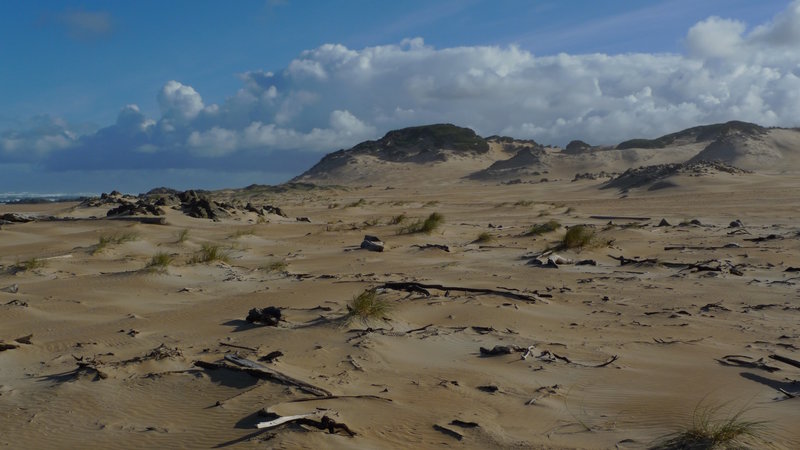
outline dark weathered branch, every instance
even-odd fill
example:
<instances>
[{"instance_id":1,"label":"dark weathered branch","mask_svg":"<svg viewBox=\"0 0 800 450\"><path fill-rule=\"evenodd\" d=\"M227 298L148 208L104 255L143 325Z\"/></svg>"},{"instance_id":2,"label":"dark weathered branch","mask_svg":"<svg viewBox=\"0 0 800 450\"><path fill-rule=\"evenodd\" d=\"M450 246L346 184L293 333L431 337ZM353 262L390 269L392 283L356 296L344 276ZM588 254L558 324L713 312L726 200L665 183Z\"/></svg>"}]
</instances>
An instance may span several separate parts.
<instances>
[{"instance_id":1,"label":"dark weathered branch","mask_svg":"<svg viewBox=\"0 0 800 450\"><path fill-rule=\"evenodd\" d=\"M428 289L433 289L443 291L450 291L465 292L481 294L496 295L517 300L535 302L540 299L534 296L518 293L502 290L453 286L446 286L439 284L429 284L414 282L387 282L377 288L397 290L420 293L426 296L430 296Z\"/></svg>"},{"instance_id":2,"label":"dark weathered branch","mask_svg":"<svg viewBox=\"0 0 800 450\"><path fill-rule=\"evenodd\" d=\"M289 376L270 368L265 367L252 361L230 355L226 355L226 360L233 362L235 364L229 364L225 362L208 362L199 360L194 362L195 366L210 370L225 369L236 371L243 372L260 379L266 379L287 385L294 386L303 391L319 397L326 397L334 395L331 392L306 382Z\"/></svg>"},{"instance_id":3,"label":"dark weathered branch","mask_svg":"<svg viewBox=\"0 0 800 450\"><path fill-rule=\"evenodd\" d=\"M775 354L771 354L773 355L769 355L769 358L776 360L795 367L800 368L800 361L799 361L786 357Z\"/></svg>"}]
</instances>

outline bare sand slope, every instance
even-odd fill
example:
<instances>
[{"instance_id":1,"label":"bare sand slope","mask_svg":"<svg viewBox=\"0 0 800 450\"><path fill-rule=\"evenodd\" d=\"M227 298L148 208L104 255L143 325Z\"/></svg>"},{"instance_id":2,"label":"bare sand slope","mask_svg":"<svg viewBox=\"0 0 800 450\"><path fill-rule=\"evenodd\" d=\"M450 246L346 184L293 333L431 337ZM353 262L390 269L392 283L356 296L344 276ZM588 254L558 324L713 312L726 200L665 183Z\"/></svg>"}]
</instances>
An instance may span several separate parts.
<instances>
[{"instance_id":1,"label":"bare sand slope","mask_svg":"<svg viewBox=\"0 0 800 450\"><path fill-rule=\"evenodd\" d=\"M650 192L599 190L600 181L500 185L493 182L420 182L369 187L281 193L262 200L285 209L292 220L241 215L218 222L189 218L169 209L166 226L91 220L2 225L0 232L0 288L17 285L18 292L0 292L0 341L15 347L0 352L0 445L9 448L427 448L446 446L483 448L645 448L690 423L697 406L722 406L721 416L745 408L745 419L763 421L764 439L753 448L799 448L800 401L779 391L800 392L800 369L768 358L772 353L800 360L800 206L797 177L717 175L687 179L673 188ZM592 224L596 236L588 247L555 251L564 259L596 261L596 265L561 264L556 269L529 264L555 256L542 252L559 244L566 228L536 236L525 235L531 226L551 220L566 226ZM451 289L429 289L429 294L390 289L377 292L392 308L383 318L347 321L347 305L358 293L396 281L443 285ZM233 353L337 395L321 399L301 389L232 370L197 367L195 361L218 363ZM272 430L256 430L262 408L281 416L317 412L349 427L355 436L291 424ZM21 207L3 206L0 210L79 216L104 215L104 210L69 210L65 204ZM396 234L405 224L434 212L442 214L446 221L430 234ZM253 325L244 320L252 307L280 307L283 319L277 326ZM365 234L381 236L387 247L383 254L356 249ZM227 254L227 261L196 262L205 243ZM163 270L144 270L157 253L170 255L172 262ZM531 350L490 357L479 352L499 345ZM465 292L455 288L486 288L500 294ZM283 354L271 362L258 360L276 350ZM591 216L643 217L647 220L595 218ZM310 217L311 223L293 221L296 216ZM728 228L738 218L743 227ZM663 217L672 225L657 227ZM405 222L390 223L404 213ZM423 248L428 243L449 248Z\"/></svg>"}]
</instances>

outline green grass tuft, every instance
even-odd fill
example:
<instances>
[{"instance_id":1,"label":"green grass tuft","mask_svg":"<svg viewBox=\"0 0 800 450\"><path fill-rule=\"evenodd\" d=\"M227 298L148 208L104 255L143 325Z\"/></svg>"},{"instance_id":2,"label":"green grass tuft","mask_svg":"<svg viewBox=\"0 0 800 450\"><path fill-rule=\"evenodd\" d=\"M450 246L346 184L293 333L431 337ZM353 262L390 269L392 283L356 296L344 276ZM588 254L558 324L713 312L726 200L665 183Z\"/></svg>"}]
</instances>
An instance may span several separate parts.
<instances>
[{"instance_id":1,"label":"green grass tuft","mask_svg":"<svg viewBox=\"0 0 800 450\"><path fill-rule=\"evenodd\" d=\"M481 232L473 242L476 243L487 243L492 241L495 239L493 235L487 232Z\"/></svg>"},{"instance_id":2,"label":"green grass tuft","mask_svg":"<svg viewBox=\"0 0 800 450\"><path fill-rule=\"evenodd\" d=\"M347 306L348 312L346 317L348 322L355 320L359 320L363 323L367 323L371 319L382 319L391 311L391 306L386 300L379 297L377 293L376 289L368 289L353 298Z\"/></svg>"},{"instance_id":3,"label":"green grass tuft","mask_svg":"<svg viewBox=\"0 0 800 450\"><path fill-rule=\"evenodd\" d=\"M221 246L206 243L202 245L201 250L191 259L190 263L208 263L216 261L227 262L229 261L229 253L220 247Z\"/></svg>"},{"instance_id":4,"label":"green grass tuft","mask_svg":"<svg viewBox=\"0 0 800 450\"><path fill-rule=\"evenodd\" d=\"M288 264L282 260L277 260L279 261L274 261L266 265L261 267L261 270L268 272L284 272L288 269Z\"/></svg>"},{"instance_id":5,"label":"green grass tuft","mask_svg":"<svg viewBox=\"0 0 800 450\"><path fill-rule=\"evenodd\" d=\"M139 239L139 235L134 232L125 232L121 233L105 234L99 236L98 243L93 250L91 254L96 254L102 251L107 247L112 244L121 244L127 242L134 241Z\"/></svg>"},{"instance_id":6,"label":"green grass tuft","mask_svg":"<svg viewBox=\"0 0 800 450\"><path fill-rule=\"evenodd\" d=\"M399 234L403 234L424 233L429 234L439 227L444 221L444 216L437 212L433 212L424 221L418 220L400 229Z\"/></svg>"},{"instance_id":7,"label":"green grass tuft","mask_svg":"<svg viewBox=\"0 0 800 450\"><path fill-rule=\"evenodd\" d=\"M182 229L182 230L178 232L177 241L177 243L182 243L186 242L189 236L189 229Z\"/></svg>"},{"instance_id":8,"label":"green grass tuft","mask_svg":"<svg viewBox=\"0 0 800 450\"><path fill-rule=\"evenodd\" d=\"M47 261L36 257L23 261L19 261L11 268L15 272L22 272L30 270L33 270L45 267L47 265Z\"/></svg>"},{"instance_id":9,"label":"green grass tuft","mask_svg":"<svg viewBox=\"0 0 800 450\"><path fill-rule=\"evenodd\" d=\"M367 202L366 201L364 198L360 198L360 199L354 202L345 205L345 208L360 207L366 205Z\"/></svg>"},{"instance_id":10,"label":"green grass tuft","mask_svg":"<svg viewBox=\"0 0 800 450\"><path fill-rule=\"evenodd\" d=\"M667 436L653 448L661 450L696 449L759 448L747 446L748 442L757 441L765 442L765 421L752 421L742 418L748 410L744 408L727 417L720 417L721 406L702 406L702 402L695 408L691 424L680 432Z\"/></svg>"},{"instance_id":11,"label":"green grass tuft","mask_svg":"<svg viewBox=\"0 0 800 450\"><path fill-rule=\"evenodd\" d=\"M595 231L590 227L583 225L575 225L577 226L570 227L562 240L561 244L562 248L569 249L586 247L592 242L595 236Z\"/></svg>"},{"instance_id":12,"label":"green grass tuft","mask_svg":"<svg viewBox=\"0 0 800 450\"><path fill-rule=\"evenodd\" d=\"M554 220L550 220L547 222L533 225L525 234L527 236L535 236L555 231L561 227L561 225L558 221Z\"/></svg>"},{"instance_id":13,"label":"green grass tuft","mask_svg":"<svg viewBox=\"0 0 800 450\"><path fill-rule=\"evenodd\" d=\"M150 260L145 267L145 269L155 271L159 271L164 270L173 262L173 258L170 254L163 252L159 252L152 256Z\"/></svg>"},{"instance_id":14,"label":"green grass tuft","mask_svg":"<svg viewBox=\"0 0 800 450\"><path fill-rule=\"evenodd\" d=\"M401 214L395 216L390 219L389 224L391 225L395 225L403 223L407 218L406 214L405 213L401 213Z\"/></svg>"}]
</instances>

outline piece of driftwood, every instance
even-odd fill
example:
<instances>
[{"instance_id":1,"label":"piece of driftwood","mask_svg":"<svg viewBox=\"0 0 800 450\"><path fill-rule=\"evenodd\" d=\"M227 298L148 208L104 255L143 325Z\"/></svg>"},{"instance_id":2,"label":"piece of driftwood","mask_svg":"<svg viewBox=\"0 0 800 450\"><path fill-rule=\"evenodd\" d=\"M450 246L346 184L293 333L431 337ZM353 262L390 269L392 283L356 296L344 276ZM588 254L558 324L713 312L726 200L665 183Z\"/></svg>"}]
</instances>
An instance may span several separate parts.
<instances>
[{"instance_id":1,"label":"piece of driftwood","mask_svg":"<svg viewBox=\"0 0 800 450\"><path fill-rule=\"evenodd\" d=\"M13 293L17 293L19 289L18 283L17 285L16 283L0 289L0 292Z\"/></svg>"},{"instance_id":2,"label":"piece of driftwood","mask_svg":"<svg viewBox=\"0 0 800 450\"><path fill-rule=\"evenodd\" d=\"M440 244L432 244L419 245L417 244L412 246L417 247L422 250L427 249L438 249L442 250L446 252L450 252L449 246Z\"/></svg>"},{"instance_id":3,"label":"piece of driftwood","mask_svg":"<svg viewBox=\"0 0 800 450\"><path fill-rule=\"evenodd\" d=\"M437 424L433 424L433 429L456 439L460 441L460 440L464 439L462 434L455 431L446 427Z\"/></svg>"},{"instance_id":4,"label":"piece of driftwood","mask_svg":"<svg viewBox=\"0 0 800 450\"><path fill-rule=\"evenodd\" d=\"M600 220L619 220L640 221L644 221L651 220L651 217L643 217L621 216L616 216L594 215L590 216L590 218Z\"/></svg>"},{"instance_id":5,"label":"piece of driftwood","mask_svg":"<svg viewBox=\"0 0 800 450\"><path fill-rule=\"evenodd\" d=\"M446 286L438 284L429 284L414 282L387 282L377 288L396 290L400 290L415 293L420 293L426 296L430 296L429 288L442 291L451 291L475 293L479 294L496 295L517 300L522 300L532 302L537 302L538 298L530 295L502 290L479 288L474 288L454 286Z\"/></svg>"},{"instance_id":6,"label":"piece of driftwood","mask_svg":"<svg viewBox=\"0 0 800 450\"><path fill-rule=\"evenodd\" d=\"M505 355L520 352L526 352L527 348L520 347L515 345L495 345L493 348L489 349L482 347L479 348L480 355L485 356L492 356Z\"/></svg>"},{"instance_id":7,"label":"piece of driftwood","mask_svg":"<svg viewBox=\"0 0 800 450\"><path fill-rule=\"evenodd\" d=\"M25 344L30 345L33 334L29 334L29 335L24 336L14 339L17 343Z\"/></svg>"},{"instance_id":8,"label":"piece of driftwood","mask_svg":"<svg viewBox=\"0 0 800 450\"><path fill-rule=\"evenodd\" d=\"M775 234L768 234L770 235L753 238L748 238L744 239L745 241L756 242L761 242L774 240L783 239L783 237Z\"/></svg>"},{"instance_id":9,"label":"piece of driftwood","mask_svg":"<svg viewBox=\"0 0 800 450\"><path fill-rule=\"evenodd\" d=\"M621 266L630 265L628 264L633 264L642 265L640 264L654 265L658 263L658 260L653 258L649 259L627 258L623 256L616 257L612 255L607 255L611 258L619 261Z\"/></svg>"},{"instance_id":10,"label":"piece of driftwood","mask_svg":"<svg viewBox=\"0 0 800 450\"><path fill-rule=\"evenodd\" d=\"M331 392L301 380L292 377L252 361L232 355L226 355L224 362L208 362L199 360L194 362L194 365L208 370L225 369L243 372L260 379L266 379L287 385L293 386L307 393L320 397L326 397L334 395ZM231 362L230 365L227 361Z\"/></svg>"},{"instance_id":11,"label":"piece of driftwood","mask_svg":"<svg viewBox=\"0 0 800 450\"><path fill-rule=\"evenodd\" d=\"M653 338L653 341L659 344L667 344L665 345L680 343L685 344L689 344L703 341L706 338L701 338L689 340L669 340L658 338Z\"/></svg>"},{"instance_id":12,"label":"piece of driftwood","mask_svg":"<svg viewBox=\"0 0 800 450\"><path fill-rule=\"evenodd\" d=\"M233 344L222 342L220 342L219 345L222 346L240 349L256 352L258 350L255 348Z\"/></svg>"},{"instance_id":13,"label":"piece of driftwood","mask_svg":"<svg viewBox=\"0 0 800 450\"><path fill-rule=\"evenodd\" d=\"M291 423L309 426L322 430L326 430L331 434L335 434L340 431L352 437L357 435L345 424L337 422L326 415L322 417L319 421L310 418L318 414L316 413L306 414L282 417L274 420L257 424L257 428L272 428Z\"/></svg>"},{"instance_id":14,"label":"piece of driftwood","mask_svg":"<svg viewBox=\"0 0 800 450\"><path fill-rule=\"evenodd\" d=\"M756 360L748 356L742 355L727 355L717 360L720 364L739 367L753 368L767 371L768 372L775 372L780 370L780 368L767 365L763 360L763 358Z\"/></svg>"},{"instance_id":15,"label":"piece of driftwood","mask_svg":"<svg viewBox=\"0 0 800 450\"><path fill-rule=\"evenodd\" d=\"M772 354L768 357L774 360L779 361L797 368L800 368L800 361L796 360L790 358L775 354Z\"/></svg>"},{"instance_id":16,"label":"piece of driftwood","mask_svg":"<svg viewBox=\"0 0 800 450\"><path fill-rule=\"evenodd\" d=\"M550 361L560 360L570 364L573 364L579 366L593 368L599 368L604 367L612 363L618 359L618 355L614 355L604 362L599 364L591 364L574 361L565 356L559 355L549 350L545 350L536 358L541 360Z\"/></svg>"},{"instance_id":17,"label":"piece of driftwood","mask_svg":"<svg viewBox=\"0 0 800 450\"><path fill-rule=\"evenodd\" d=\"M268 421L261 422L256 425L257 428L262 429L267 428L271 428L303 418L318 416L319 412L310 413L280 417L276 419Z\"/></svg>"},{"instance_id":18,"label":"piece of driftwood","mask_svg":"<svg viewBox=\"0 0 800 450\"><path fill-rule=\"evenodd\" d=\"M796 394L791 393L781 388L778 388L776 389L785 395L790 398L795 398L799 396Z\"/></svg>"},{"instance_id":19,"label":"piece of driftwood","mask_svg":"<svg viewBox=\"0 0 800 450\"><path fill-rule=\"evenodd\" d=\"M316 398L303 398L299 399L289 400L283 403L298 403L316 401L320 401L340 399L369 399L380 400L388 402L393 402L393 400L388 398L379 396L366 394L367 395L333 395L324 397Z\"/></svg>"},{"instance_id":20,"label":"piece of driftwood","mask_svg":"<svg viewBox=\"0 0 800 450\"><path fill-rule=\"evenodd\" d=\"M750 246L745 247L735 243L730 243L720 246L699 246L679 245L665 246L664 249L665 251L676 250L711 250L730 249L753 248L758 248L760 247Z\"/></svg>"}]
</instances>

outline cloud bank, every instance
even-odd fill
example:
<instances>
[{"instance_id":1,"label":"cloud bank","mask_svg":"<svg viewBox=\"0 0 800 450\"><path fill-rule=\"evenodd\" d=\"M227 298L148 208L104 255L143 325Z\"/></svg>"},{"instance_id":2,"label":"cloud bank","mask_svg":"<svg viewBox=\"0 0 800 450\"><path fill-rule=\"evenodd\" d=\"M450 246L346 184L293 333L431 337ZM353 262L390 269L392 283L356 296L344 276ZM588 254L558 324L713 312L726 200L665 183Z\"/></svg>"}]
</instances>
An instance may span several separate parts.
<instances>
[{"instance_id":1,"label":"cloud bank","mask_svg":"<svg viewBox=\"0 0 800 450\"><path fill-rule=\"evenodd\" d=\"M696 24L686 33L684 54L598 54L537 56L516 46L433 48L417 37L400 43L354 50L338 44L327 44L304 52L283 69L272 72L256 70L240 74L241 88L219 104L207 104L194 88L177 80L168 81L157 94L161 117L146 118L135 104L122 107L115 123L90 134L79 135L59 119L42 116L23 129L0 132L0 163L36 163L50 171L157 169L207 169L237 171L300 172L324 153L379 137L389 129L429 123L448 122L470 127L483 135L500 134L563 145L573 138L596 144L611 144L635 137L653 137L700 124L738 119L768 126L797 126L800 119L800 0L796 0L770 22L749 28L743 23L714 16Z\"/></svg>"}]
</instances>

